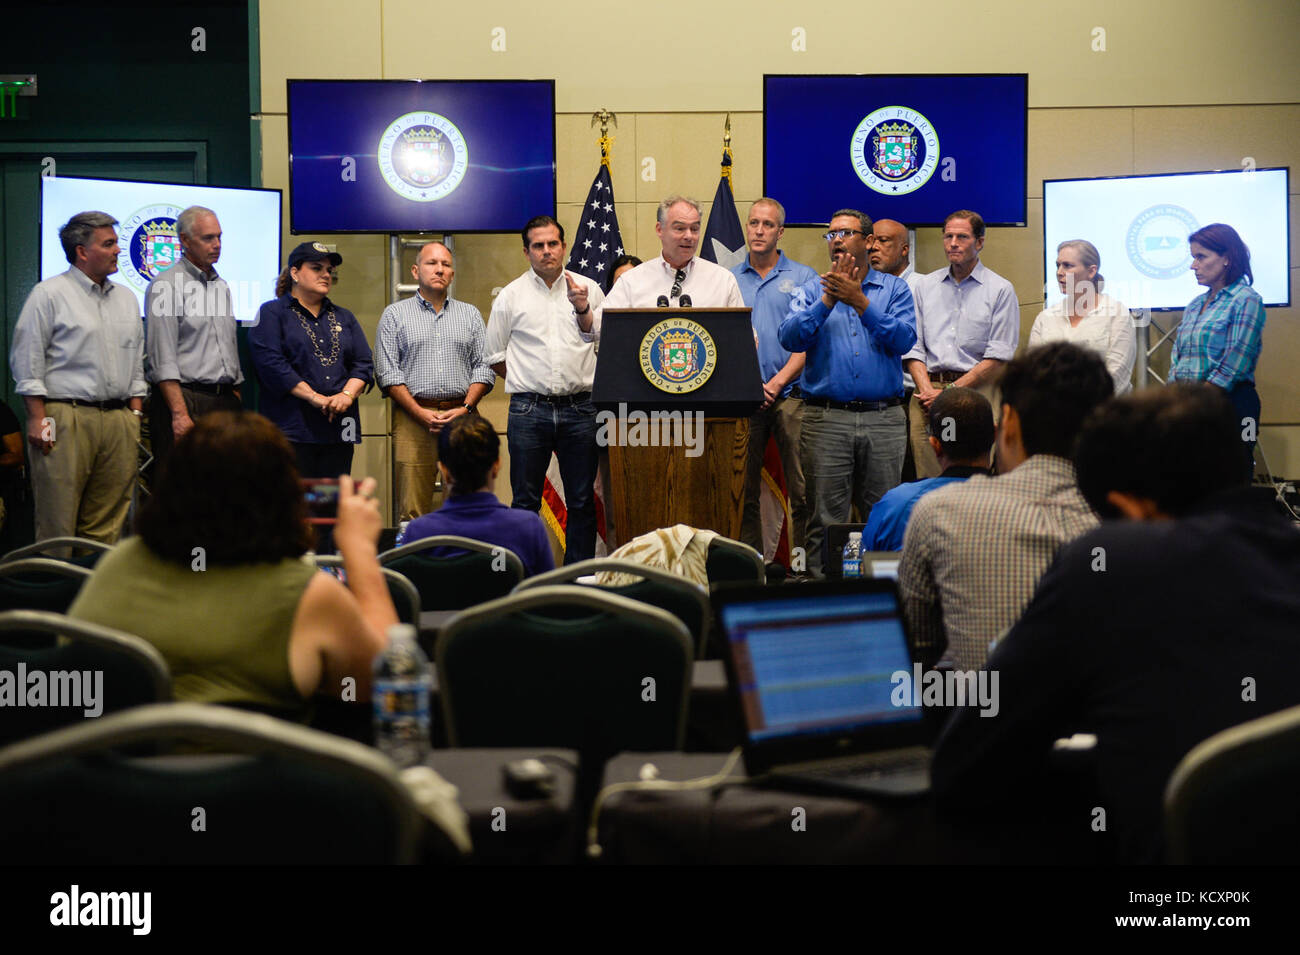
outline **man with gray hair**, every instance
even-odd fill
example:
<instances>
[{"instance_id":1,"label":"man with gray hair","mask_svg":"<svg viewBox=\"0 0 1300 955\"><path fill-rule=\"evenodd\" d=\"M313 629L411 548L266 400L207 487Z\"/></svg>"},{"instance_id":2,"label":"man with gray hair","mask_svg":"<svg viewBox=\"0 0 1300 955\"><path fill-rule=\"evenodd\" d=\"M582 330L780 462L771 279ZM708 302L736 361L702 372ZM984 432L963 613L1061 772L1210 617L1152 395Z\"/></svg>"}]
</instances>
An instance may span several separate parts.
<instances>
[{"instance_id":1,"label":"man with gray hair","mask_svg":"<svg viewBox=\"0 0 1300 955\"><path fill-rule=\"evenodd\" d=\"M118 267L117 220L103 212L83 212L72 217L60 231L60 240L70 266L67 271L37 284L25 302L14 332L9 360L17 391L24 399L35 503L36 539L75 535L110 543L117 541L128 510L138 457L139 422L146 386L144 375L144 332L138 303L132 291L107 279Z\"/></svg>"},{"instance_id":2,"label":"man with gray hair","mask_svg":"<svg viewBox=\"0 0 1300 955\"><path fill-rule=\"evenodd\" d=\"M603 308L652 308L659 304L675 307L744 307L745 303L735 278L729 270L695 256L701 233L701 210L698 201L681 196L670 196L661 203L657 211L656 233L662 245L662 254L624 274L603 303ZM578 317L582 333L599 337L601 309L592 309L593 314Z\"/></svg>"},{"instance_id":3,"label":"man with gray hair","mask_svg":"<svg viewBox=\"0 0 1300 955\"><path fill-rule=\"evenodd\" d=\"M201 415L218 410L240 410L239 385L244 381L239 362L233 296L227 283L214 269L221 252L222 228L213 210L193 205L180 213L176 223L183 250L183 258L151 281L145 294L147 345L153 387L150 410L151 437L156 470L161 467L173 445Z\"/></svg>"}]
</instances>

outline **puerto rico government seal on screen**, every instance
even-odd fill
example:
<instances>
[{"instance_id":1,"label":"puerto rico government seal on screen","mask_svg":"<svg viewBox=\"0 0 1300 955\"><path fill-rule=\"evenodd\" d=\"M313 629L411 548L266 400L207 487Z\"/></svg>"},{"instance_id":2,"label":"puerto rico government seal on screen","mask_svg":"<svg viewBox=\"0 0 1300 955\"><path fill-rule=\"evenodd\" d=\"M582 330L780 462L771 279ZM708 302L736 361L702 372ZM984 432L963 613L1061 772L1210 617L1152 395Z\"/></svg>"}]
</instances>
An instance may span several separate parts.
<instances>
[{"instance_id":1,"label":"puerto rico government seal on screen","mask_svg":"<svg viewBox=\"0 0 1300 955\"><path fill-rule=\"evenodd\" d=\"M120 276L140 294L144 294L148 285L157 275L179 262L183 253L177 227L177 219L183 208L170 203L159 203L142 207L123 220L118 227L120 250L118 260Z\"/></svg>"},{"instance_id":2,"label":"puerto rico government seal on screen","mask_svg":"<svg viewBox=\"0 0 1300 955\"><path fill-rule=\"evenodd\" d=\"M380 139L377 151L378 164L384 180L393 191L407 199L419 202L437 201L452 193L460 184L467 172L469 156L467 142L455 124L440 114L429 111L416 111L400 116L387 126Z\"/></svg>"},{"instance_id":3,"label":"puerto rico government seal on screen","mask_svg":"<svg viewBox=\"0 0 1300 955\"><path fill-rule=\"evenodd\" d=\"M703 386L711 376L716 366L717 358L716 346L710 334L702 325L682 317L673 317L657 323L643 337L639 350L640 363L644 375L656 388L671 394L683 394L693 392Z\"/></svg>"},{"instance_id":4,"label":"puerto rico government seal on screen","mask_svg":"<svg viewBox=\"0 0 1300 955\"><path fill-rule=\"evenodd\" d=\"M888 106L874 111L861 120L854 132L850 144L851 163L860 180L874 191L887 195L903 195L914 191L924 185L931 177L938 165L940 152L937 130L923 114L907 106Z\"/></svg>"}]
</instances>

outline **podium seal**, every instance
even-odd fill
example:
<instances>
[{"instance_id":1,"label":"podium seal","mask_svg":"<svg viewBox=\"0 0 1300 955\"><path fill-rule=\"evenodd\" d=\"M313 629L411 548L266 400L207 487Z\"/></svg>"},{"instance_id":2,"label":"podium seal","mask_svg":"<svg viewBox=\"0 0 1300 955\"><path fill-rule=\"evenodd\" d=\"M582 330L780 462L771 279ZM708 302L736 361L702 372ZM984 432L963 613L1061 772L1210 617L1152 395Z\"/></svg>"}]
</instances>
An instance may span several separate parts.
<instances>
[{"instance_id":1,"label":"podium seal","mask_svg":"<svg viewBox=\"0 0 1300 955\"><path fill-rule=\"evenodd\" d=\"M708 381L716 367L717 358L716 347L711 335L702 325L678 315L657 323L644 335L639 348L640 364L646 379L658 389L671 394L685 394L699 389Z\"/></svg>"}]
</instances>

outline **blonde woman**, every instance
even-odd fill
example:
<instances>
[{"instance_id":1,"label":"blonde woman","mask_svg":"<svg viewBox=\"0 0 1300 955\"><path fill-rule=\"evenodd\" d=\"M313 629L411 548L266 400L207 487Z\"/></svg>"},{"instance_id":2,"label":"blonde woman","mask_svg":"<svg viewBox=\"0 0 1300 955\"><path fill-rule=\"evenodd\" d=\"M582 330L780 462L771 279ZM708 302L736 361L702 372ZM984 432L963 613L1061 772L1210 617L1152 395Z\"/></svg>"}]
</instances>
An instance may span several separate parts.
<instances>
[{"instance_id":1,"label":"blonde woman","mask_svg":"<svg viewBox=\"0 0 1300 955\"><path fill-rule=\"evenodd\" d=\"M1065 297L1062 301L1042 311L1035 320L1028 341L1029 348L1055 341L1068 341L1093 351L1101 356L1114 381L1116 395L1131 391L1133 370L1137 356L1136 337L1129 310L1119 301L1103 293L1104 279L1099 270L1099 253L1091 242L1077 239L1064 241L1057 247L1056 272L1058 286Z\"/></svg>"}]
</instances>

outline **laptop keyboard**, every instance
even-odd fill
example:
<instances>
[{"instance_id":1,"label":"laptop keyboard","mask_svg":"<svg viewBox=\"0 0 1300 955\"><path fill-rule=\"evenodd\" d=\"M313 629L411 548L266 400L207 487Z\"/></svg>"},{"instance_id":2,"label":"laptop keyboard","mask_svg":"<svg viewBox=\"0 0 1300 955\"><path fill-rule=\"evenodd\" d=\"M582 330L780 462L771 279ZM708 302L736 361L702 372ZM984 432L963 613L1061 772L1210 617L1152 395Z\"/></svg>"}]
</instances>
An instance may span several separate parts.
<instances>
[{"instance_id":1,"label":"laptop keyboard","mask_svg":"<svg viewBox=\"0 0 1300 955\"><path fill-rule=\"evenodd\" d=\"M877 778L927 770L930 762L930 752L921 747L894 753L876 754L830 765L822 765L799 769L799 774L808 777L827 779Z\"/></svg>"}]
</instances>

